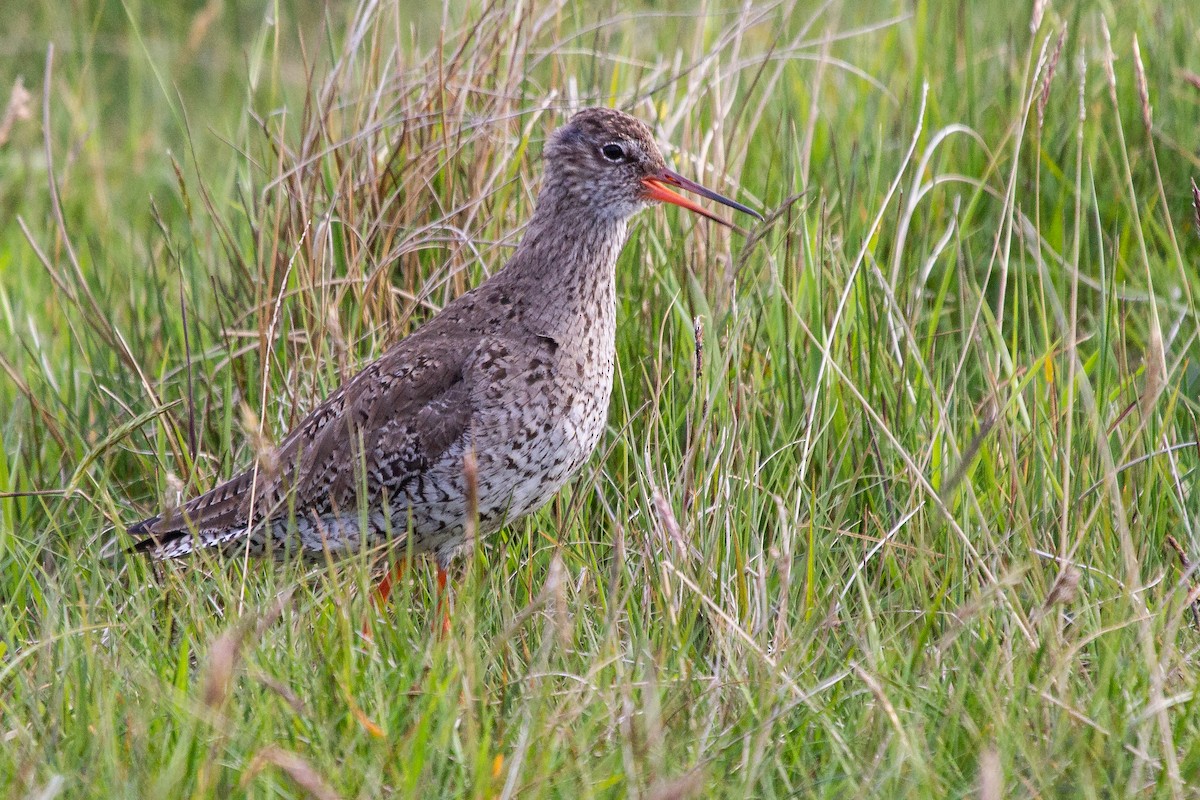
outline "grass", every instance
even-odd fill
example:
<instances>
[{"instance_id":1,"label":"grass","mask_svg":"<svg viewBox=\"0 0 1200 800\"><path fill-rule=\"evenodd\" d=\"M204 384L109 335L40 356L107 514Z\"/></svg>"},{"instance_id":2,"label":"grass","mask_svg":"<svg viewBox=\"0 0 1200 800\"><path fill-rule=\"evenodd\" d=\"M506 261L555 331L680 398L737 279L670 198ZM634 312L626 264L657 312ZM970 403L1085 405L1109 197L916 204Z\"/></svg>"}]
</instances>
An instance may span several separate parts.
<instances>
[{"instance_id":1,"label":"grass","mask_svg":"<svg viewBox=\"0 0 1200 800\"><path fill-rule=\"evenodd\" d=\"M0 146L0 297L0 795L11 797L1186 797L1200 784L1198 670L1198 451L1196 134L1200 110L1192 4L1063 4L1033 19L1023 4L734 2L627 4L497 2L447 10L284 2L265 7L83 0L8 10L0 89L22 76L31 96ZM201 561L158 567L112 553L123 526L246 465L337 383L503 262L533 204L542 139L580 104L617 104L650 121L679 170L768 212L770 222L741 237L667 209L641 218L619 263L619 368L608 432L590 466L546 510L478 547L459 569L452 634L437 639L431 572L418 565L381 615L369 611L367 559L321 568Z\"/></svg>"}]
</instances>

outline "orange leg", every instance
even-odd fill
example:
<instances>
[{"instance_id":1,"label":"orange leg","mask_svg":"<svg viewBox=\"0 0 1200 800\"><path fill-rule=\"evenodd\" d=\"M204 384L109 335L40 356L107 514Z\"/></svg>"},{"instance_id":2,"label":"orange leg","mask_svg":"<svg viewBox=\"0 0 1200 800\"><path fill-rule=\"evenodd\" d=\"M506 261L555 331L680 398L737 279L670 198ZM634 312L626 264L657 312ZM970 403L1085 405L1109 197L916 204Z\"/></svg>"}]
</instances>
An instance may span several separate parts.
<instances>
[{"instance_id":1,"label":"orange leg","mask_svg":"<svg viewBox=\"0 0 1200 800\"><path fill-rule=\"evenodd\" d=\"M390 570L385 573L376 588L375 593L375 602L376 608L382 608L386 603L395 584L402 580L405 570L405 562L401 561L395 564Z\"/></svg>"},{"instance_id":2,"label":"orange leg","mask_svg":"<svg viewBox=\"0 0 1200 800\"><path fill-rule=\"evenodd\" d=\"M375 589L372 604L375 611L382 611L386 605L394 586L402 581L406 562L398 561L387 571L386 571ZM363 637L368 640L374 639L370 629L370 613L363 619L362 631Z\"/></svg>"},{"instance_id":3,"label":"orange leg","mask_svg":"<svg viewBox=\"0 0 1200 800\"><path fill-rule=\"evenodd\" d=\"M450 633L451 625L448 597L448 572L442 565L437 564L437 587L436 612L441 622L434 621L434 630L443 638ZM401 582L405 571L405 562L398 562L384 574L374 592L373 607L380 612L386 604L394 587ZM372 640L369 615L363 622L362 634L368 640Z\"/></svg>"}]
</instances>

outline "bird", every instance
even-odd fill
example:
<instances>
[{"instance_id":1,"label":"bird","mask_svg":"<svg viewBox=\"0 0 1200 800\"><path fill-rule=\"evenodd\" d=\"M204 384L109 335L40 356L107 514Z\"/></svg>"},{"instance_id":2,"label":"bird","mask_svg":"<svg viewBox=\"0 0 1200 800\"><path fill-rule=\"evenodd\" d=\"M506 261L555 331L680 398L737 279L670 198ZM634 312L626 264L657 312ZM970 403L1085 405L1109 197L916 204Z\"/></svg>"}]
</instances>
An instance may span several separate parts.
<instances>
[{"instance_id":1,"label":"bird","mask_svg":"<svg viewBox=\"0 0 1200 800\"><path fill-rule=\"evenodd\" d=\"M669 169L647 124L615 108L588 108L578 112L546 139L543 175L531 220L505 266L453 301L322 400L256 465L186 502L128 527L134 551L162 561L208 550L216 554L323 560L381 546L433 558L442 590L454 554L542 507L589 459L604 433L615 368L616 298L615 267L636 213L659 202L677 205L725 225L729 223L674 190L685 190L761 220L760 214Z\"/></svg>"}]
</instances>

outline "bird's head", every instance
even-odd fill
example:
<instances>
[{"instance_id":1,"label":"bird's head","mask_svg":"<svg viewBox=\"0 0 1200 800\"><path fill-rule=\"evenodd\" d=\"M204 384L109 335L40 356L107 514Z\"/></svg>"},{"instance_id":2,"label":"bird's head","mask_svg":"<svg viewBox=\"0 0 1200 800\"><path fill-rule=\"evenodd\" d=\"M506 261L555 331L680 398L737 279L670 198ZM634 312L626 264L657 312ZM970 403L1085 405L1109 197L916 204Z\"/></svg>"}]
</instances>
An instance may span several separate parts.
<instances>
[{"instance_id":1,"label":"bird's head","mask_svg":"<svg viewBox=\"0 0 1200 800\"><path fill-rule=\"evenodd\" d=\"M676 193L672 187L688 191L761 219L760 215L747 207L702 186L668 169L648 127L639 119L614 109L591 108L581 111L552 135L545 149L545 185L552 193L570 197L570 203L611 219L626 219L654 202L666 202L681 206L722 224L730 224L696 203Z\"/></svg>"}]
</instances>

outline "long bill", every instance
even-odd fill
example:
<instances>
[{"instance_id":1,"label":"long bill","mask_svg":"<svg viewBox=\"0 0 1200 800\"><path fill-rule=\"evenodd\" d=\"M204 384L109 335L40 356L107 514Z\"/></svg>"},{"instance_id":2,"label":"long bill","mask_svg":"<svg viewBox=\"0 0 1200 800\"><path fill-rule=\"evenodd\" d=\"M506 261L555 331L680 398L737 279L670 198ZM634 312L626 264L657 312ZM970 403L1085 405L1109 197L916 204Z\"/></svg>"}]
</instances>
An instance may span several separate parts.
<instances>
[{"instance_id":1,"label":"long bill","mask_svg":"<svg viewBox=\"0 0 1200 800\"><path fill-rule=\"evenodd\" d=\"M671 190L668 186L673 186L696 194L752 216L762 221L763 217L753 210L739 203L690 180L668 169L664 169L657 173L642 179L648 198L654 200L678 205L728 227L733 227L731 223L715 215L696 203Z\"/></svg>"}]
</instances>

